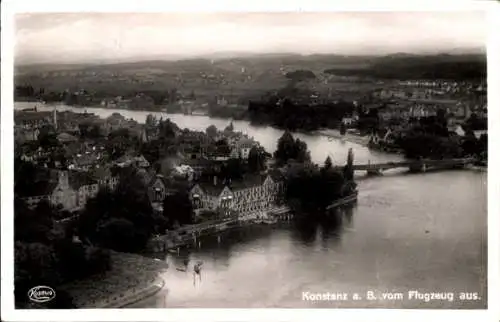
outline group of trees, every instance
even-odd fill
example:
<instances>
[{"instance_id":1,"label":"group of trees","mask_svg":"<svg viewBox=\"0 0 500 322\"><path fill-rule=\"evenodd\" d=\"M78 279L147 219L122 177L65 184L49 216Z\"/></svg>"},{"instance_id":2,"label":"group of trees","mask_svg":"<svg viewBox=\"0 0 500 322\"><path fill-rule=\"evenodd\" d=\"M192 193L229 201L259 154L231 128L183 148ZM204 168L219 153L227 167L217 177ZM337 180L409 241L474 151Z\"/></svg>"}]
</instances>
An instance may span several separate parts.
<instances>
[{"instance_id":1,"label":"group of trees","mask_svg":"<svg viewBox=\"0 0 500 322\"><path fill-rule=\"evenodd\" d=\"M391 56L381 57L373 62L368 68L364 67L356 68L338 68L325 70L325 73L343 76L373 77L379 79L448 79L458 81L484 79L486 78L486 55L434 55L424 56L402 55L393 55Z\"/></svg>"},{"instance_id":2,"label":"group of trees","mask_svg":"<svg viewBox=\"0 0 500 322\"><path fill-rule=\"evenodd\" d=\"M418 122L402 135L396 138L395 144L400 147L408 158L431 158L435 159L448 158L471 157L478 157L484 154L487 150L487 135L483 134L480 138L476 138L472 128L467 123L462 127L465 127L465 135L461 137L452 132L447 129L445 119L441 114L443 113L439 113L436 117L421 118Z\"/></svg>"},{"instance_id":3,"label":"group of trees","mask_svg":"<svg viewBox=\"0 0 500 322\"><path fill-rule=\"evenodd\" d=\"M352 103L341 101L328 103L314 104L306 104L294 103L290 98L281 99L277 97L273 97L265 102L249 102L248 111L250 120L255 123L271 124L277 127L292 130L305 130L309 131L316 130L320 128L337 128L344 117L353 113L355 107Z\"/></svg>"},{"instance_id":4,"label":"group of trees","mask_svg":"<svg viewBox=\"0 0 500 322\"><path fill-rule=\"evenodd\" d=\"M111 268L110 251L95 247L91 247L73 239L74 231L71 225L66 226L56 221L59 216L60 210L56 209L47 201L41 201L34 209L30 209L23 200L16 196L14 203L15 273L15 297L16 307L29 307L34 305L27 296L28 290L35 286L48 285L55 289L57 295L55 299L43 305L47 308L74 308L70 295L58 288L63 284L95 274L105 272Z\"/></svg>"},{"instance_id":5,"label":"group of trees","mask_svg":"<svg viewBox=\"0 0 500 322\"><path fill-rule=\"evenodd\" d=\"M316 165L304 163L296 164L289 168L286 174L286 186L285 199L291 208L302 214L320 216L324 214L325 208L333 202L352 193L356 189L356 185L353 180L353 173L351 165L346 165L341 172L333 167L329 156L322 167Z\"/></svg>"},{"instance_id":6,"label":"group of trees","mask_svg":"<svg viewBox=\"0 0 500 322\"><path fill-rule=\"evenodd\" d=\"M278 142L277 149L274 153L274 157L277 164L279 166L286 164L290 160L294 160L301 163L310 162L310 153L307 148L307 144L299 139L295 139L289 131L285 131L285 133L279 138Z\"/></svg>"},{"instance_id":7,"label":"group of trees","mask_svg":"<svg viewBox=\"0 0 500 322\"><path fill-rule=\"evenodd\" d=\"M14 93L14 97L17 98L34 98L39 97L44 94L45 90L46 89L40 88L36 91L35 88L29 84L27 85L19 85L15 86Z\"/></svg>"},{"instance_id":8,"label":"group of trees","mask_svg":"<svg viewBox=\"0 0 500 322\"><path fill-rule=\"evenodd\" d=\"M77 223L78 232L82 239L94 245L123 252L141 252L153 234L163 234L165 230L188 224L193 223L193 210L188 192L188 185L179 183L175 188L175 192L167 195L163 201L163 212L155 211L152 207L148 194L148 188L139 175L136 169L130 166L119 171L120 182L113 192L102 188L95 197L88 200L85 208Z\"/></svg>"},{"instance_id":9,"label":"group of trees","mask_svg":"<svg viewBox=\"0 0 500 322\"><path fill-rule=\"evenodd\" d=\"M155 231L155 222L151 205L147 191L147 187L138 174L136 169L131 167L121 169L119 173L119 183L115 190L100 189L96 197L88 200L82 215L79 217L77 225L78 232L81 238L93 244L106 248L127 252L135 252L143 249L151 236Z\"/></svg>"},{"instance_id":10,"label":"group of trees","mask_svg":"<svg viewBox=\"0 0 500 322\"><path fill-rule=\"evenodd\" d=\"M89 139L98 139L103 137L103 134L99 125L95 124L93 124L90 122L83 122L79 124L78 123L79 135L80 133L80 138L84 140Z\"/></svg>"}]
</instances>

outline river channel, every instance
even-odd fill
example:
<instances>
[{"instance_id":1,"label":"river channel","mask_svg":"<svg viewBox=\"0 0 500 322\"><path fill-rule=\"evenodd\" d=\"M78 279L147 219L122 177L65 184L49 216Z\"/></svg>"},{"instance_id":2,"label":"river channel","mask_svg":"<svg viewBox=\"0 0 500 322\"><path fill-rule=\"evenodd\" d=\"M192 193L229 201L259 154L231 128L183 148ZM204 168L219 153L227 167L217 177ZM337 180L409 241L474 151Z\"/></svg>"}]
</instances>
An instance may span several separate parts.
<instances>
[{"instance_id":1,"label":"river channel","mask_svg":"<svg viewBox=\"0 0 500 322\"><path fill-rule=\"evenodd\" d=\"M171 268L164 275L167 287L154 296L137 303L132 307L231 308L258 308L262 307L283 308L365 308L369 307L392 308L485 308L487 300L487 172L474 170L455 170L408 175L403 171L392 171L381 177L359 179L359 201L354 207L336 215L331 223L314 226L279 225L275 227L261 226L224 234L218 241L215 237L202 240L201 244L179 253L155 255L169 263ZM357 144L335 140L319 135L295 134L308 144L313 161L322 163L329 154L336 164L344 165L349 147L354 149L355 163L400 160L400 156L373 152ZM284 131L269 127L255 127L244 121L233 121L234 128L247 133L259 141L270 153L275 150L277 140ZM167 116L180 127L204 131L211 123L222 129L229 124L229 120L215 119L204 116L176 115ZM149 113L167 118L166 113L87 108L88 112L105 118L115 112L143 123ZM422 294L432 292L453 292L453 299L440 300L408 297L409 290L415 290ZM324 293L347 293L348 300L310 301L311 294ZM198 261L204 261L200 279L193 280L192 265ZM183 272L176 270L187 257L190 261L190 272ZM402 293L403 298L383 297L382 293ZM65 109L83 113L83 109L59 106L58 110ZM16 109L34 106L27 103L16 103ZM367 299L368 291L373 291L376 299ZM460 300L461 292L466 293L469 299ZM354 292L361 297L357 300L351 300ZM54 107L39 107L39 110L52 110Z\"/></svg>"}]
</instances>

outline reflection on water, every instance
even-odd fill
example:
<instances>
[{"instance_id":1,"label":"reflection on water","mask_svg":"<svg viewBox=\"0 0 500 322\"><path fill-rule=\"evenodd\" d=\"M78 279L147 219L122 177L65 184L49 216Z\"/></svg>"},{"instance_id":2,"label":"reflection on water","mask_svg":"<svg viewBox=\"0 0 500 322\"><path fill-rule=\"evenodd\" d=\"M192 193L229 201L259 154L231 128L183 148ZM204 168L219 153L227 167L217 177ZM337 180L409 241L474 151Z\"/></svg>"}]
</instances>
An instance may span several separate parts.
<instances>
[{"instance_id":1,"label":"reflection on water","mask_svg":"<svg viewBox=\"0 0 500 322\"><path fill-rule=\"evenodd\" d=\"M451 171L428 174L374 178L360 181L358 204L319 223L293 222L272 227L260 226L224 234L219 244L216 238L203 240L201 248L190 248L189 255L191 262L203 260L203 281L194 289L191 276L171 269L164 274L168 290L167 303L160 306L175 307L295 307L303 308L326 307L461 308L484 308L487 300L487 250L486 173L467 171ZM461 301L456 297L453 302L404 300L398 301L379 300L374 301L312 302L302 300L302 292L342 292L366 294L368 290L407 292L411 290L442 292L479 292L482 299L475 301ZM136 303L136 307L157 307L155 298ZM168 254L166 261L174 261L176 255Z\"/></svg>"}]
</instances>

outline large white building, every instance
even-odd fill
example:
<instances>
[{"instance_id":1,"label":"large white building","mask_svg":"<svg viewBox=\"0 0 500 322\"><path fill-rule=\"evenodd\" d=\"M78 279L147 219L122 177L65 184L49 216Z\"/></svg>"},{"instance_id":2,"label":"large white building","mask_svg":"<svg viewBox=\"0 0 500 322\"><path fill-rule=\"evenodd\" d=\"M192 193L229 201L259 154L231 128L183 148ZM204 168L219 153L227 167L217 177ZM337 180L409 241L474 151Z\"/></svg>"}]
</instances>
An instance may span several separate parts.
<instances>
[{"instance_id":1,"label":"large white building","mask_svg":"<svg viewBox=\"0 0 500 322\"><path fill-rule=\"evenodd\" d=\"M264 213L276 207L284 191L283 175L278 171L272 171L265 175L256 175L237 182L221 182L215 177L213 183L200 183L195 185L190 191L190 195L196 213L203 211L214 211L227 216L236 213L241 217L253 216Z\"/></svg>"}]
</instances>

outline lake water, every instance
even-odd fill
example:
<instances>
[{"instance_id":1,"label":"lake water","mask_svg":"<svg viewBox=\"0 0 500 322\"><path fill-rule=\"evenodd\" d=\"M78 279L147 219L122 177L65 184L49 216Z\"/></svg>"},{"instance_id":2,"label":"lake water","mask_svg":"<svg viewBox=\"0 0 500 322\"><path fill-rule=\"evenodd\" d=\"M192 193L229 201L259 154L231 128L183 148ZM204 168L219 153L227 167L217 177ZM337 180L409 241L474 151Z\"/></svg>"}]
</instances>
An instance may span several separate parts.
<instances>
[{"instance_id":1,"label":"lake water","mask_svg":"<svg viewBox=\"0 0 500 322\"><path fill-rule=\"evenodd\" d=\"M401 171L393 171L381 177L359 179L359 201L354 207L334 216L332 223L313 226L286 224L275 227L263 226L225 234L219 241L214 237L202 240L200 246L174 254L157 255L172 265L164 275L167 287L155 296L133 305L133 307L186 307L246 308L263 307L308 308L365 307L404 308L486 308L487 292L487 172L473 170L456 170L412 175ZM325 136L296 134L307 143L314 161L322 163L329 154L337 164L344 164L349 147L354 147L355 162L399 160L399 156L376 153L355 144L330 141ZM233 121L235 129L246 132L260 142L270 152L274 151L277 140L283 131L269 127L255 127L244 121ZM170 119L182 128L202 130L213 124L222 130L230 121L199 116L169 115ZM453 300L411 299L407 296L410 290L421 292L453 292ZM143 122L149 112L94 109L88 107L87 111L106 117L117 111L127 117ZM309 301L309 293L347 293L349 300ZM198 259L204 262L200 280L193 282L192 266ZM186 257L190 260L190 272L176 271ZM403 299L382 298L383 292L402 293ZM460 293L476 293L476 300L469 294L469 300L460 300ZM377 299L369 300L366 295L371 290ZM358 293L361 299L351 300L353 293ZM27 108L26 104L16 104L16 108ZM153 113L165 117L166 113Z\"/></svg>"}]
</instances>

